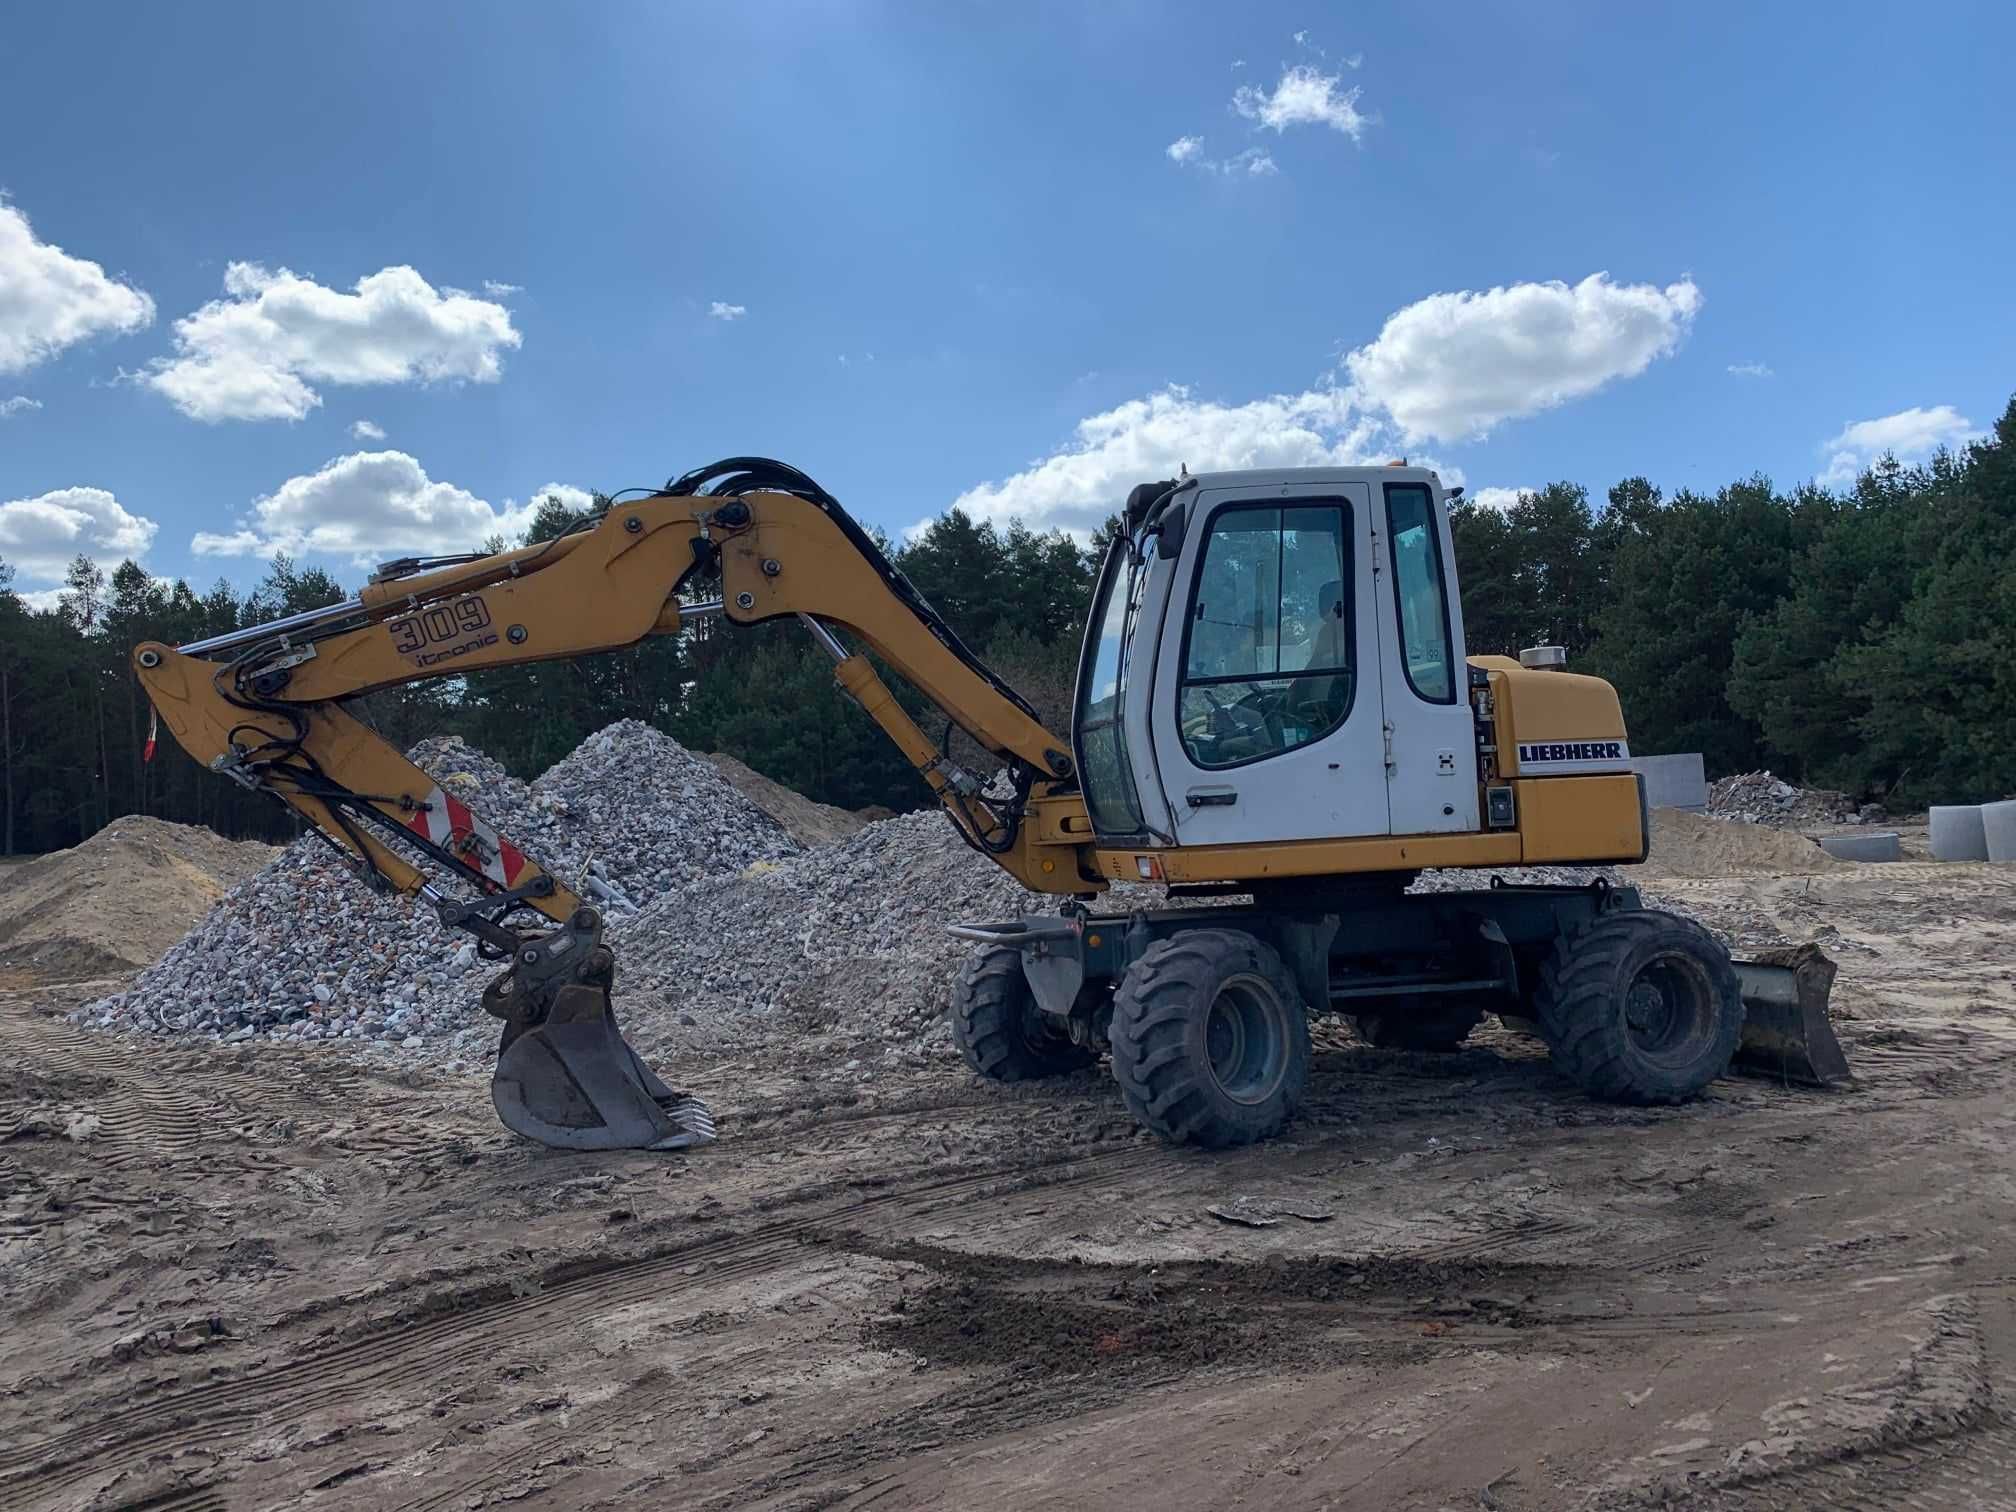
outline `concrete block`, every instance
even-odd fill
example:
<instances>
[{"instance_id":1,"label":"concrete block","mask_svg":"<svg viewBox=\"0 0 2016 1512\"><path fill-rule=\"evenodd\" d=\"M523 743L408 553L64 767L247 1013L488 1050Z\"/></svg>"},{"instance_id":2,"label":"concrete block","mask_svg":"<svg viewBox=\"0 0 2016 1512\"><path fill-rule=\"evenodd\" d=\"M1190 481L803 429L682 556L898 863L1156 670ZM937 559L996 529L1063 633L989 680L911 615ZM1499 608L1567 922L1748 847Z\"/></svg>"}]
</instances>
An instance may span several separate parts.
<instances>
[{"instance_id":1,"label":"concrete block","mask_svg":"<svg viewBox=\"0 0 2016 1512\"><path fill-rule=\"evenodd\" d=\"M1699 752L1655 756L1639 756L1631 758L1630 767L1645 778L1650 807L1683 809L1693 812L1704 812L1709 800L1703 757Z\"/></svg>"},{"instance_id":2,"label":"concrete block","mask_svg":"<svg viewBox=\"0 0 2016 1512\"><path fill-rule=\"evenodd\" d=\"M2016 799L1983 805L1981 811L1987 860L1998 863L2016 863Z\"/></svg>"},{"instance_id":3,"label":"concrete block","mask_svg":"<svg viewBox=\"0 0 2016 1512\"><path fill-rule=\"evenodd\" d=\"M1895 832L1879 831L1823 836L1817 841L1824 851L1839 859L1861 862L1898 862L1902 856L1900 836Z\"/></svg>"},{"instance_id":4,"label":"concrete block","mask_svg":"<svg viewBox=\"0 0 2016 1512\"><path fill-rule=\"evenodd\" d=\"M1988 854L1981 805L1961 806L1934 806L1929 810L1930 847L1936 860L1953 862L1986 861Z\"/></svg>"}]
</instances>

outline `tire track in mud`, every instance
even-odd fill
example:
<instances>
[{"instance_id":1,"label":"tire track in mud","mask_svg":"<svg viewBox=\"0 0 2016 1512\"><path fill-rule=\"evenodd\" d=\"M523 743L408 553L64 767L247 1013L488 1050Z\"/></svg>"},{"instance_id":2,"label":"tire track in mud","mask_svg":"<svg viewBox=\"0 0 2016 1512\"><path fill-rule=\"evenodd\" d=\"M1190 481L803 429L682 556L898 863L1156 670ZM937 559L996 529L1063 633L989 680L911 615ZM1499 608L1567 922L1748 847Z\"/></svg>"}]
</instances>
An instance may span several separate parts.
<instances>
[{"instance_id":1,"label":"tire track in mud","mask_svg":"<svg viewBox=\"0 0 2016 1512\"><path fill-rule=\"evenodd\" d=\"M89 1096L87 1108L100 1121L93 1138L108 1147L98 1153L99 1163L114 1168L142 1160L158 1162L191 1154L215 1129L205 1101L142 1069L142 1058L118 1043L80 1031L61 1019L29 1014L21 1009L0 1008L0 1054L27 1059L54 1061L104 1076L112 1085ZM18 1119L13 1127L0 1127L0 1139L19 1128Z\"/></svg>"},{"instance_id":2,"label":"tire track in mud","mask_svg":"<svg viewBox=\"0 0 2016 1512\"><path fill-rule=\"evenodd\" d=\"M1930 1329L1904 1365L1886 1420L1866 1433L1836 1444L1792 1450L1780 1464L1744 1465L1740 1448L1729 1468L1693 1486L1658 1485L1598 1501L1603 1509L1678 1508L1710 1512L1802 1512L1821 1505L1844 1512L1890 1512L1903 1506L1928 1512L2012 1512L2016 1507L2016 1425L1996 1402L1997 1365L2006 1366L2012 1311L2008 1295L1990 1292L1941 1295L1925 1304ZM2000 1338L1984 1324L1984 1310L2001 1325Z\"/></svg>"},{"instance_id":3,"label":"tire track in mud","mask_svg":"<svg viewBox=\"0 0 2016 1512\"><path fill-rule=\"evenodd\" d=\"M511 1296L509 1283L490 1283L471 1296L444 1298L425 1306L432 1315L329 1347L277 1367L181 1391L110 1414L32 1445L0 1450L0 1489L14 1495L56 1495L92 1479L196 1446L212 1448L248 1436L270 1421L392 1393L416 1381L448 1374L526 1341L551 1336L600 1311L724 1284L786 1265L806 1249L839 1232L896 1232L953 1204L966 1208L999 1187L1006 1196L1037 1190L1094 1190L1131 1179L1163 1152L1136 1148L1039 1167L997 1168L918 1186L897 1187L807 1218L587 1269L569 1268L531 1296Z\"/></svg>"},{"instance_id":4,"label":"tire track in mud","mask_svg":"<svg viewBox=\"0 0 2016 1512\"><path fill-rule=\"evenodd\" d=\"M282 1171L288 1163L282 1147L333 1142L344 1156L363 1162L387 1191L414 1161L438 1156L457 1129L444 1134L437 1114L415 1115L406 1134L398 1123L367 1130L349 1110L362 1104L367 1071L330 1054L309 1065L270 1059L260 1051L234 1064L216 1054L217 1047L182 1051L139 1046L121 1039L80 1029L67 1021L0 1001L0 1056L61 1065L101 1077L109 1085L77 1100L77 1110L99 1120L89 1139L92 1164L114 1171L145 1165L149 1170L200 1158L209 1170L227 1166L257 1173ZM17 1132L27 1120L0 1121L0 1142ZM220 1124L230 1127L231 1139L219 1144Z\"/></svg>"}]
</instances>

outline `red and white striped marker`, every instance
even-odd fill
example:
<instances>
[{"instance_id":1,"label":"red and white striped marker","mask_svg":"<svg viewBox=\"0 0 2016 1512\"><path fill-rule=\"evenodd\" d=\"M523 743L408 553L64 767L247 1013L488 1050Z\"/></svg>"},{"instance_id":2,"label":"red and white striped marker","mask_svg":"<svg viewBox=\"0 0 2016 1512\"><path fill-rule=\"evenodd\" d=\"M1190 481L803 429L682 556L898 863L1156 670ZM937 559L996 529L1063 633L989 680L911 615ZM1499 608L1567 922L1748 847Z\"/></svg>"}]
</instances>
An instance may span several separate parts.
<instances>
[{"instance_id":1,"label":"red and white striped marker","mask_svg":"<svg viewBox=\"0 0 2016 1512\"><path fill-rule=\"evenodd\" d=\"M536 869L533 863L512 843L457 798L437 786L428 793L425 808L415 812L407 824L415 834L452 853L505 889L521 885Z\"/></svg>"}]
</instances>

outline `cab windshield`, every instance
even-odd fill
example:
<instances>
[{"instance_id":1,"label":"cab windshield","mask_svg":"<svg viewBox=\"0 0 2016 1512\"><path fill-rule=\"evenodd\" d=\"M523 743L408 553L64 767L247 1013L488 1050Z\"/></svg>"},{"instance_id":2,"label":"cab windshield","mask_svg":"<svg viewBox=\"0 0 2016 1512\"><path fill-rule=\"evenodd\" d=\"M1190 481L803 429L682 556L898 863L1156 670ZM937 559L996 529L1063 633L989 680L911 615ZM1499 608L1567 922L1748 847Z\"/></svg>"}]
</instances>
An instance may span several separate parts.
<instances>
[{"instance_id":1,"label":"cab windshield","mask_svg":"<svg viewBox=\"0 0 2016 1512\"><path fill-rule=\"evenodd\" d=\"M1094 829L1102 835L1140 833L1144 827L1124 726L1125 689L1128 652L1148 573L1125 537L1114 540L1102 570L1079 672L1073 730L1084 794Z\"/></svg>"}]
</instances>

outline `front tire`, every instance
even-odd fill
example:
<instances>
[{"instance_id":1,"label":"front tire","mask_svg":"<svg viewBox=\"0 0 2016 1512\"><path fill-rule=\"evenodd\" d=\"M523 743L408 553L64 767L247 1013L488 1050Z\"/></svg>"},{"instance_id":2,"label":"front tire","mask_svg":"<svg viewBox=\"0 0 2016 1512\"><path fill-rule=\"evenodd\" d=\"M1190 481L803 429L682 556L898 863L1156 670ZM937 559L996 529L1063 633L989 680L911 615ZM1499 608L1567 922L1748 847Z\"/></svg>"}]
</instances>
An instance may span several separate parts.
<instances>
[{"instance_id":1,"label":"front tire","mask_svg":"<svg viewBox=\"0 0 2016 1512\"><path fill-rule=\"evenodd\" d=\"M1077 1044L1051 1026L1037 1006L1023 970L1020 951L1013 947L991 947L975 953L961 970L953 989L948 1016L953 1038L969 1068L990 1079L1008 1083L1066 1074L1097 1062L1097 1051Z\"/></svg>"},{"instance_id":2,"label":"front tire","mask_svg":"<svg viewBox=\"0 0 2016 1512\"><path fill-rule=\"evenodd\" d=\"M1128 1108L1143 1126L1174 1142L1226 1149L1274 1136L1288 1123L1301 1099L1308 1075L1310 1044L1306 1006L1275 950L1254 936L1235 930L1193 929L1156 943L1130 968L1115 994L1111 1035L1113 1072Z\"/></svg>"},{"instance_id":3,"label":"front tire","mask_svg":"<svg viewBox=\"0 0 2016 1512\"><path fill-rule=\"evenodd\" d=\"M1744 1018L1738 975L1724 947L1701 926L1659 910L1636 910L1610 914L1560 942L1543 969L1537 1001L1542 1031L1556 1065L1597 1099L1628 1104L1670 1104L1692 1099L1726 1072L1740 1041Z\"/></svg>"}]
</instances>

